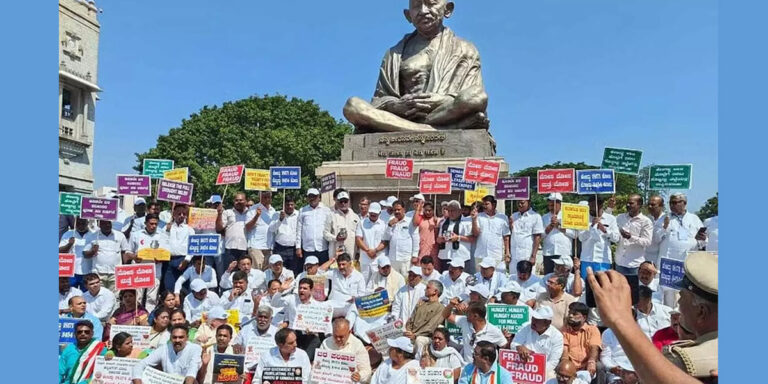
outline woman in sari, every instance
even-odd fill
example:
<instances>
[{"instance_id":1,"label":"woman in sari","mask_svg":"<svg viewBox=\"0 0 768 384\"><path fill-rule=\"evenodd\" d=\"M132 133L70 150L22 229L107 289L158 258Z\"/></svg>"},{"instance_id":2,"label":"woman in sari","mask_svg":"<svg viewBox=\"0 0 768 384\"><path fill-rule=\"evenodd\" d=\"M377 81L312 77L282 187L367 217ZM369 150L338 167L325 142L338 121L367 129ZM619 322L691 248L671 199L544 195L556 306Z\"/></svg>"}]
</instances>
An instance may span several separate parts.
<instances>
[{"instance_id":1,"label":"woman in sari","mask_svg":"<svg viewBox=\"0 0 768 384\"><path fill-rule=\"evenodd\" d=\"M134 352L133 347L133 338L128 332L118 332L113 338L111 344L111 348L106 352L105 359L110 360L115 357L124 358L137 358L139 351Z\"/></svg>"},{"instance_id":2,"label":"woman in sari","mask_svg":"<svg viewBox=\"0 0 768 384\"><path fill-rule=\"evenodd\" d=\"M156 349L161 345L170 340L170 334L167 330L170 324L171 310L161 307L155 311L155 316L149 336L149 345L151 349Z\"/></svg>"},{"instance_id":3,"label":"woman in sari","mask_svg":"<svg viewBox=\"0 0 768 384\"><path fill-rule=\"evenodd\" d=\"M173 311L172 310L170 320L171 326L175 325L180 324L186 325L189 329L188 336L188 340L195 340L197 332L197 328L192 328L186 318L185 312L181 309L177 309Z\"/></svg>"},{"instance_id":4,"label":"woman in sari","mask_svg":"<svg viewBox=\"0 0 768 384\"><path fill-rule=\"evenodd\" d=\"M457 350L447 345L450 338L450 334L446 328L438 328L433 332L432 343L424 347L420 354L420 362L422 368L430 367L443 368L449 368L453 370L454 382L458 382L462 367L465 363L462 356Z\"/></svg>"},{"instance_id":5,"label":"woman in sari","mask_svg":"<svg viewBox=\"0 0 768 384\"><path fill-rule=\"evenodd\" d=\"M119 297L120 305L109 320L109 324L126 325L148 325L148 319L149 313L144 307L137 304L136 299L136 290L130 289L120 291Z\"/></svg>"},{"instance_id":6,"label":"woman in sari","mask_svg":"<svg viewBox=\"0 0 768 384\"><path fill-rule=\"evenodd\" d=\"M180 306L176 299L176 295L172 292L168 291L163 291L160 295L158 300L160 304L149 316L148 322L151 326L154 322L154 318L156 314L161 308L165 308L169 310L169 313L178 308L180 308Z\"/></svg>"}]
</instances>

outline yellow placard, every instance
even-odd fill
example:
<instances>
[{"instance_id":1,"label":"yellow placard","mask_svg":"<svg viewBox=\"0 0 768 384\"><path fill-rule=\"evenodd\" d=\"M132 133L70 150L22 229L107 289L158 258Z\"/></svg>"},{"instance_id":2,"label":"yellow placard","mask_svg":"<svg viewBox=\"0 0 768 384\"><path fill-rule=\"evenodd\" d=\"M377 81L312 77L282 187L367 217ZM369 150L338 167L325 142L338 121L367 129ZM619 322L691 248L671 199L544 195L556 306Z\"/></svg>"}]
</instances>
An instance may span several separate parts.
<instances>
[{"instance_id":1,"label":"yellow placard","mask_svg":"<svg viewBox=\"0 0 768 384\"><path fill-rule=\"evenodd\" d=\"M464 191L464 205L471 205L472 203L482 201L482 198L489 194L487 187L479 187L472 191Z\"/></svg>"},{"instance_id":2,"label":"yellow placard","mask_svg":"<svg viewBox=\"0 0 768 384\"><path fill-rule=\"evenodd\" d=\"M589 207L585 205L562 203L562 221L561 226L566 229L585 230L589 229Z\"/></svg>"},{"instance_id":3,"label":"yellow placard","mask_svg":"<svg viewBox=\"0 0 768 384\"><path fill-rule=\"evenodd\" d=\"M189 171L187 166L183 168L176 168L169 170L163 172L163 178L168 180L184 182L187 183L188 181L188 177Z\"/></svg>"},{"instance_id":4,"label":"yellow placard","mask_svg":"<svg viewBox=\"0 0 768 384\"><path fill-rule=\"evenodd\" d=\"M160 248L152 249L154 248L144 248L139 250L137 255L140 259L144 260L165 261L170 261L170 257L171 255L169 250Z\"/></svg>"},{"instance_id":5,"label":"yellow placard","mask_svg":"<svg viewBox=\"0 0 768 384\"><path fill-rule=\"evenodd\" d=\"M240 323L240 313L239 309L230 309L226 311L228 315L227 322L230 325L235 329L239 329Z\"/></svg>"},{"instance_id":6,"label":"yellow placard","mask_svg":"<svg viewBox=\"0 0 768 384\"><path fill-rule=\"evenodd\" d=\"M251 190L266 191L270 190L270 170L254 169L249 169L245 168L245 190Z\"/></svg>"}]
</instances>

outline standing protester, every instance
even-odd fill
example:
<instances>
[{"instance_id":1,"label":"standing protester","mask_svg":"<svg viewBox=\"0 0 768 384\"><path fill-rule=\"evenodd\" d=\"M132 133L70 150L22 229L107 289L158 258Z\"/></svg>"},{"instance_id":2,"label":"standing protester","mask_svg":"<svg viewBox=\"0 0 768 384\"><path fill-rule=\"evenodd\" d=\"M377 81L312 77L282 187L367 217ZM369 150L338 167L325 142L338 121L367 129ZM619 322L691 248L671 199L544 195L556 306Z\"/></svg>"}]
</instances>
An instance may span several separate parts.
<instances>
[{"instance_id":1,"label":"standing protester","mask_svg":"<svg viewBox=\"0 0 768 384\"><path fill-rule=\"evenodd\" d=\"M147 213L147 205L146 201L143 197L139 197L134 200L134 214L127 218L121 225L122 231L128 239L133 231L139 232L144 228L145 222L145 216Z\"/></svg>"},{"instance_id":2,"label":"standing protester","mask_svg":"<svg viewBox=\"0 0 768 384\"><path fill-rule=\"evenodd\" d=\"M685 261L688 251L694 251L698 250L700 246L697 237L706 230L698 216L687 211L687 198L685 194L681 193L675 193L670 198L670 213L665 217L663 225L662 241L660 245L659 258L659 266L662 258L667 258L679 261ZM671 307L675 307L679 296L678 291L664 287L662 290L664 297L664 304Z\"/></svg>"},{"instance_id":3,"label":"standing protester","mask_svg":"<svg viewBox=\"0 0 768 384\"><path fill-rule=\"evenodd\" d=\"M559 193L553 193L548 196L547 202L548 206L548 213L542 217L542 221L546 226L544 230L543 249L543 257L544 273L548 274L553 272L555 267L554 260L563 256L571 256L573 242L577 236L577 231L570 229L561 228L562 217L562 213L561 209L563 196Z\"/></svg>"},{"instance_id":4,"label":"standing protester","mask_svg":"<svg viewBox=\"0 0 768 384\"><path fill-rule=\"evenodd\" d=\"M660 245L664 237L665 230L664 227L664 223L667 215L664 211L664 198L658 195L650 196L647 206L649 213L649 219L651 219L653 223L653 227L652 240L650 245L645 248L645 260L654 263L657 267L659 264L659 257Z\"/></svg>"},{"instance_id":5,"label":"standing protester","mask_svg":"<svg viewBox=\"0 0 768 384\"><path fill-rule=\"evenodd\" d=\"M131 249L123 233L112 230L112 222L108 220L99 220L99 231L88 234L86 238L86 244L83 250L83 256L87 259L93 259L93 266L92 271L98 274L104 287L115 292L115 266L122 264L125 253Z\"/></svg>"},{"instance_id":6,"label":"standing protester","mask_svg":"<svg viewBox=\"0 0 768 384\"><path fill-rule=\"evenodd\" d=\"M218 276L222 276L231 262L238 260L240 256L247 254L247 242L245 232L245 225L248 220L248 211L245 204L246 200L245 194L240 192L235 195L233 208L225 210L223 203L217 207L216 230L219 233L224 232L224 254L219 258L216 270Z\"/></svg>"},{"instance_id":7,"label":"standing protester","mask_svg":"<svg viewBox=\"0 0 768 384\"><path fill-rule=\"evenodd\" d=\"M145 216L145 228L138 233L134 232L130 240L130 251L125 254L128 261L132 260L138 263L155 263L155 279L153 287L141 290L139 294L148 311L152 312L157 304L159 289L161 282L161 272L169 262L165 261L143 260L140 255L140 251L144 249L152 249L156 250L161 249L170 252L170 245L168 233L166 231L158 230L159 219L156 214L152 213Z\"/></svg>"},{"instance_id":8,"label":"standing protester","mask_svg":"<svg viewBox=\"0 0 768 384\"><path fill-rule=\"evenodd\" d=\"M475 241L475 237L472 232L472 219L461 217L461 205L457 200L452 200L445 205L444 212L447 212L448 218L444 219L439 226L436 240L439 250L438 257L441 261L440 264L446 265L451 262L464 263L464 270L473 275L476 269L475 262L471 254L472 245Z\"/></svg>"},{"instance_id":9,"label":"standing protester","mask_svg":"<svg viewBox=\"0 0 768 384\"><path fill-rule=\"evenodd\" d=\"M284 208L279 212L277 220L273 220L269 229L270 233L273 238L273 247L272 252L282 257L287 268L293 271L294 275L299 275L302 271L302 263L296 256L296 238L299 212L295 209L295 199L291 196L286 196Z\"/></svg>"},{"instance_id":10,"label":"standing protester","mask_svg":"<svg viewBox=\"0 0 768 384\"><path fill-rule=\"evenodd\" d=\"M195 235L195 230L186 223L189 211L189 206L181 204L176 204L173 208L172 222L168 223L165 229L169 238L169 250L171 254L170 262L163 264L163 284L164 290L169 291L173 290L179 277L183 274L193 255L187 255L189 235Z\"/></svg>"},{"instance_id":11,"label":"standing protester","mask_svg":"<svg viewBox=\"0 0 768 384\"><path fill-rule=\"evenodd\" d=\"M588 230L580 231L578 237L581 242L581 262L584 267L590 266L594 270L606 270L611 269L613 258L610 243L615 243L619 241L621 236L617 226L615 217L607 213L603 212L602 205L604 200L596 195L590 195L588 200L590 215L590 226Z\"/></svg>"},{"instance_id":12,"label":"standing protester","mask_svg":"<svg viewBox=\"0 0 768 384\"><path fill-rule=\"evenodd\" d=\"M372 203L369 208L368 215L356 228L355 235L357 247L360 252L360 256L359 260L360 270L364 277L366 282L370 281L371 277L376 273L378 258L384 257L386 245L383 241L388 225L379 219L381 208L378 203Z\"/></svg>"},{"instance_id":13,"label":"standing protester","mask_svg":"<svg viewBox=\"0 0 768 384\"><path fill-rule=\"evenodd\" d=\"M247 236L247 247L248 253L252 260L253 267L262 270L266 270L267 266L266 262L271 254L274 241L273 235L269 230L271 224L278 219L278 215L272 204L272 191L262 191L260 194L260 202L247 210L247 221L245 225L245 229Z\"/></svg>"},{"instance_id":14,"label":"standing protester","mask_svg":"<svg viewBox=\"0 0 768 384\"><path fill-rule=\"evenodd\" d=\"M369 209L371 203L370 199L366 196L362 196L358 204L359 214L360 219L362 220L367 217L368 217Z\"/></svg>"},{"instance_id":15,"label":"standing protester","mask_svg":"<svg viewBox=\"0 0 768 384\"><path fill-rule=\"evenodd\" d=\"M324 238L328 242L330 250L337 251L342 250L350 255L355 255L355 233L360 219L357 215L350 207L350 195L344 190L337 190L338 193L335 194L336 208L326 219L323 234Z\"/></svg>"},{"instance_id":16,"label":"standing protester","mask_svg":"<svg viewBox=\"0 0 768 384\"><path fill-rule=\"evenodd\" d=\"M437 218L435 217L434 206L431 202L423 202L416 205L413 217L413 224L419 228L419 257L430 256L435 260L435 268L441 272L448 267L443 266L438 257L438 247L436 241L439 230Z\"/></svg>"},{"instance_id":17,"label":"standing protester","mask_svg":"<svg viewBox=\"0 0 768 384\"><path fill-rule=\"evenodd\" d=\"M619 215L616 220L621 237L616 252L616 270L625 275L632 276L637 276L638 268L645 259L645 248L651 245L653 234L653 222L640 212L643 202L643 198L637 194L629 196L626 208L627 212Z\"/></svg>"},{"instance_id":18,"label":"standing protester","mask_svg":"<svg viewBox=\"0 0 768 384\"><path fill-rule=\"evenodd\" d=\"M418 228L413 223L411 218L405 216L405 210L404 203L399 200L393 203L394 214L387 224L388 226L383 239L389 248L388 251L388 256L392 264L393 269L397 271L402 275L406 275L411 265L418 266L419 241L420 241Z\"/></svg>"},{"instance_id":19,"label":"standing protester","mask_svg":"<svg viewBox=\"0 0 768 384\"><path fill-rule=\"evenodd\" d=\"M520 261L527 260L534 265L536 264L536 258L544 228L541 216L532 209L530 205L530 200L518 200L517 205L518 211L513 214L509 220L509 226L511 229L511 263L516 264Z\"/></svg>"},{"instance_id":20,"label":"standing protester","mask_svg":"<svg viewBox=\"0 0 768 384\"><path fill-rule=\"evenodd\" d=\"M328 244L323 235L325 222L330 213L329 209L321 204L320 199L320 192L314 188L310 188L307 192L307 197L309 204L301 208L297 222L296 245L296 255L300 259L310 256L314 256L318 258L319 262L322 264L329 260ZM300 262L303 268L303 259Z\"/></svg>"},{"instance_id":21,"label":"standing protester","mask_svg":"<svg viewBox=\"0 0 768 384\"><path fill-rule=\"evenodd\" d=\"M83 281L84 276L92 271L92 258L84 258L83 251L87 242L87 236L90 232L88 226L88 221L79 217L75 222L75 228L66 232L61 236L59 246L59 253L70 253L75 255L74 277L70 278L69 282L71 286L84 290L85 288Z\"/></svg>"},{"instance_id":22,"label":"standing protester","mask_svg":"<svg viewBox=\"0 0 768 384\"><path fill-rule=\"evenodd\" d=\"M472 232L476 239L474 252L476 264L483 262L487 259L491 263L500 271L506 271L506 263L510 262L510 247L509 243L511 234L509 226L509 219L504 213L496 212L497 202L494 196L489 195L482 198L483 210L484 211L472 217Z\"/></svg>"},{"instance_id":23,"label":"standing protester","mask_svg":"<svg viewBox=\"0 0 768 384\"><path fill-rule=\"evenodd\" d=\"M706 229L704 232L697 232L697 240L703 241L705 244L705 251L716 252L718 251L718 216L714 216L704 220L703 224Z\"/></svg>"}]
</instances>

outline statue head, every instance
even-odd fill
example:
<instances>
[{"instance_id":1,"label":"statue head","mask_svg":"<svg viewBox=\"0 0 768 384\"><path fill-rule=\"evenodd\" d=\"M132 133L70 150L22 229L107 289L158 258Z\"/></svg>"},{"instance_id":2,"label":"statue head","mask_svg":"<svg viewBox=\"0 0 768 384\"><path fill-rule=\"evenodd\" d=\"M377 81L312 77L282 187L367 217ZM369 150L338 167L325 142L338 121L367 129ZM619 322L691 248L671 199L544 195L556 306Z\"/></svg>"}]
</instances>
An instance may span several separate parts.
<instances>
[{"instance_id":1,"label":"statue head","mask_svg":"<svg viewBox=\"0 0 768 384\"><path fill-rule=\"evenodd\" d=\"M443 19L448 18L452 15L454 8L454 3L446 0L409 0L409 9L405 9L404 14L407 20L413 24L419 34L426 37L432 37L436 35L441 31L443 24Z\"/></svg>"}]
</instances>

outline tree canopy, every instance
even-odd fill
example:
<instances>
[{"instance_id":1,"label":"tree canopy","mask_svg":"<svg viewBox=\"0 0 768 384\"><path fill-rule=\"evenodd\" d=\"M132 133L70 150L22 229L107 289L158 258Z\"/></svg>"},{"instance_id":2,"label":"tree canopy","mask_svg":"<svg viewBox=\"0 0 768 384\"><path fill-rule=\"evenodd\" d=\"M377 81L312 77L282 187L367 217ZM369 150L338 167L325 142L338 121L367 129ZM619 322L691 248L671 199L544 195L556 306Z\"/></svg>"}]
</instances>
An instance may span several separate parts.
<instances>
[{"instance_id":1,"label":"tree canopy","mask_svg":"<svg viewBox=\"0 0 768 384\"><path fill-rule=\"evenodd\" d=\"M719 193L716 193L716 195L708 199L705 203L700 209L697 214L702 221L708 218L713 217L718 215L718 197Z\"/></svg>"},{"instance_id":2,"label":"tree canopy","mask_svg":"<svg viewBox=\"0 0 768 384\"><path fill-rule=\"evenodd\" d=\"M352 126L334 118L311 100L289 99L280 95L260 97L256 96L211 107L205 106L198 112L183 120L180 127L171 128L167 135L160 135L156 146L143 153L136 153L137 163L134 169L141 171L143 158L173 159L177 168L189 167L190 182L195 184L194 199L198 203L205 200L212 194L223 194L225 187L214 185L220 166L245 164L246 168L267 169L271 166L302 166L301 191L294 191L297 198L303 197L308 188L320 185L313 171L324 161L339 160L344 135L352 132ZM244 188L241 184L229 186L225 200ZM282 205L276 200L276 205Z\"/></svg>"}]
</instances>

